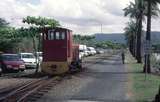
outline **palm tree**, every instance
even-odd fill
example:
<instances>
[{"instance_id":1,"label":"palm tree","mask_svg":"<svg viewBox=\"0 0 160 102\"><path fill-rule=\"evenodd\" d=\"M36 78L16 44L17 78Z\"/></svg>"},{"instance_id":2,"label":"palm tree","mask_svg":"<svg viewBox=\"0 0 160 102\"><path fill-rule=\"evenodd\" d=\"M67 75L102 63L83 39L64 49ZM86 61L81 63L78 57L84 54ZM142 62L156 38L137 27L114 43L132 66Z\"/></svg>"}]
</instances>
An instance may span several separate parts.
<instances>
[{"instance_id":1,"label":"palm tree","mask_svg":"<svg viewBox=\"0 0 160 102\"><path fill-rule=\"evenodd\" d=\"M134 56L135 54L135 47L136 43L135 39L136 35L136 28L137 30L136 23L132 20L129 22L128 22L126 27L124 28L125 32L125 36L128 43L127 43L129 47L129 49L132 55Z\"/></svg>"},{"instance_id":2,"label":"palm tree","mask_svg":"<svg viewBox=\"0 0 160 102\"><path fill-rule=\"evenodd\" d=\"M146 36L146 40L150 42L151 40L151 21L152 11L154 11L156 16L160 10L159 11L158 4L160 4L160 0L145 0L147 3L147 29ZM147 64L145 63L144 72L150 73L151 72L150 63L150 54L146 54L145 58L146 62L145 60L146 63L147 60Z\"/></svg>"},{"instance_id":3,"label":"palm tree","mask_svg":"<svg viewBox=\"0 0 160 102\"><path fill-rule=\"evenodd\" d=\"M130 2L130 5L124 9L125 13L125 16L128 16L129 14L130 18L132 18L136 20L136 27L137 25L136 34L136 39L137 37L136 42L136 58L138 63L142 63L141 50L141 43L142 29L142 22L144 19L144 12L145 8L144 5L143 0L135 0L134 4L133 2Z\"/></svg>"},{"instance_id":4,"label":"palm tree","mask_svg":"<svg viewBox=\"0 0 160 102\"><path fill-rule=\"evenodd\" d=\"M125 13L125 16L128 16L129 14L130 18L132 18L136 20L137 30L136 39L137 37L137 47L136 54L137 62L140 63L142 62L141 53L141 44L142 28L143 27L142 24L143 20L145 20L146 15L147 17L148 18L148 13L150 13L150 20L148 19L148 25L147 23L148 27L147 28L151 28L148 26L152 23L150 23L149 24L149 20L151 22L151 16L153 16L157 17L158 15L159 9L157 5L157 3L160 3L160 0L135 0L134 4L133 2L130 2L130 5L124 9ZM146 39L150 39L150 34L147 34ZM148 33L151 31L148 29L147 32ZM150 5L146 2L151 2ZM148 66L150 66L149 64Z\"/></svg>"}]
</instances>

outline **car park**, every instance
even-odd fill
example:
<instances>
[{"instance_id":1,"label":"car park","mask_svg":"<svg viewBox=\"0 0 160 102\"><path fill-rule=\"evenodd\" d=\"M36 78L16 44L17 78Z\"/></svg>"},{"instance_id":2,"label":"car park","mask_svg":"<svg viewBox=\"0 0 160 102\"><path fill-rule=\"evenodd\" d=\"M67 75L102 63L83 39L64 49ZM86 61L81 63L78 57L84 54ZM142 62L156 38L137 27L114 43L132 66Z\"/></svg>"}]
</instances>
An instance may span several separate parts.
<instances>
[{"instance_id":1,"label":"car park","mask_svg":"<svg viewBox=\"0 0 160 102\"><path fill-rule=\"evenodd\" d=\"M36 61L37 63L36 59L36 58L33 53L20 53L19 55L22 60L24 61L26 68L36 68L36 64L37 66Z\"/></svg>"},{"instance_id":2,"label":"car park","mask_svg":"<svg viewBox=\"0 0 160 102\"><path fill-rule=\"evenodd\" d=\"M24 71L25 69L25 65L23 60L21 60L17 54L0 54L0 65L2 72L18 71Z\"/></svg>"}]
</instances>

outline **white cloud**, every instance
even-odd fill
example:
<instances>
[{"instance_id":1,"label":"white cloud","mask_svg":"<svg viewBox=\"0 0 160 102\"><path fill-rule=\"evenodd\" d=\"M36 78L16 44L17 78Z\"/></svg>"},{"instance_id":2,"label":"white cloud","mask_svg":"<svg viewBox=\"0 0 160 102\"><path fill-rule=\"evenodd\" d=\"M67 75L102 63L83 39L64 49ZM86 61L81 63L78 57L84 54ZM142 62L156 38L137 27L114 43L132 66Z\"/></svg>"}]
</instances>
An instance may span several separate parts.
<instances>
[{"instance_id":1,"label":"white cloud","mask_svg":"<svg viewBox=\"0 0 160 102\"><path fill-rule=\"evenodd\" d=\"M132 0L37 0L37 2L33 2L32 0L2 0L0 3L0 16L1 18L5 18L7 20L11 23L11 25L18 27L23 26L25 26L21 21L23 17L30 16L38 16L51 17L56 19L65 27L72 29L74 33L85 34L90 34L100 32L100 26L102 23L103 27L103 32L122 32L126 22L128 21L128 19L123 17L123 11L122 9ZM158 29L158 24L160 24L156 22L157 27L154 24L154 30Z\"/></svg>"}]
</instances>

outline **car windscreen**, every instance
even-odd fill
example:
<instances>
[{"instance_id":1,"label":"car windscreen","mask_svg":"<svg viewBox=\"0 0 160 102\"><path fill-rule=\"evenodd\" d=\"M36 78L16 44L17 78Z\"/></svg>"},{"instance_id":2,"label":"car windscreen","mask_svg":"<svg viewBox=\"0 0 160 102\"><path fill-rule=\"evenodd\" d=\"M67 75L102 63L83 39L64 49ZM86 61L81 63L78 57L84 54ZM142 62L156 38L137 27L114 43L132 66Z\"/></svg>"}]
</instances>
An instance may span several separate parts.
<instances>
[{"instance_id":1,"label":"car windscreen","mask_svg":"<svg viewBox=\"0 0 160 102\"><path fill-rule=\"evenodd\" d=\"M89 48L86 49L89 51L91 51L91 49Z\"/></svg>"},{"instance_id":2,"label":"car windscreen","mask_svg":"<svg viewBox=\"0 0 160 102\"><path fill-rule=\"evenodd\" d=\"M2 59L8 61L19 61L20 59L21 58L17 55L2 55Z\"/></svg>"},{"instance_id":3,"label":"car windscreen","mask_svg":"<svg viewBox=\"0 0 160 102\"><path fill-rule=\"evenodd\" d=\"M79 50L79 52L84 52L84 50Z\"/></svg>"},{"instance_id":4,"label":"car windscreen","mask_svg":"<svg viewBox=\"0 0 160 102\"><path fill-rule=\"evenodd\" d=\"M35 58L34 55L30 54L22 54L22 58Z\"/></svg>"}]
</instances>

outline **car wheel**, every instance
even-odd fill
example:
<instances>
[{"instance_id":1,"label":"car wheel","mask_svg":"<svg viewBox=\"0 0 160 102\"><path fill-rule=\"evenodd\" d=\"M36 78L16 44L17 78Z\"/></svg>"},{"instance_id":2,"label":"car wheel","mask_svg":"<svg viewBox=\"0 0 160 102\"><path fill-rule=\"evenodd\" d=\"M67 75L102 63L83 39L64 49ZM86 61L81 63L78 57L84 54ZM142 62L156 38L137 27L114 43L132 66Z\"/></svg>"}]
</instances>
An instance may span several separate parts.
<instances>
[{"instance_id":1,"label":"car wheel","mask_svg":"<svg viewBox=\"0 0 160 102\"><path fill-rule=\"evenodd\" d=\"M2 72L3 73L7 73L9 71L7 70L5 65L3 65L1 66Z\"/></svg>"},{"instance_id":2,"label":"car wheel","mask_svg":"<svg viewBox=\"0 0 160 102\"><path fill-rule=\"evenodd\" d=\"M17 73L19 72L19 70L15 70L12 72Z\"/></svg>"},{"instance_id":3,"label":"car wheel","mask_svg":"<svg viewBox=\"0 0 160 102\"><path fill-rule=\"evenodd\" d=\"M23 72L26 70L23 69L19 71Z\"/></svg>"}]
</instances>

